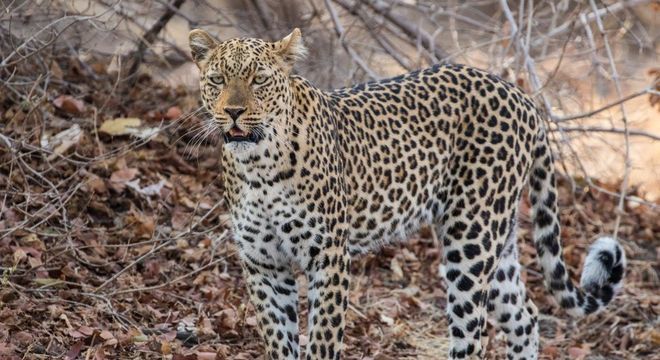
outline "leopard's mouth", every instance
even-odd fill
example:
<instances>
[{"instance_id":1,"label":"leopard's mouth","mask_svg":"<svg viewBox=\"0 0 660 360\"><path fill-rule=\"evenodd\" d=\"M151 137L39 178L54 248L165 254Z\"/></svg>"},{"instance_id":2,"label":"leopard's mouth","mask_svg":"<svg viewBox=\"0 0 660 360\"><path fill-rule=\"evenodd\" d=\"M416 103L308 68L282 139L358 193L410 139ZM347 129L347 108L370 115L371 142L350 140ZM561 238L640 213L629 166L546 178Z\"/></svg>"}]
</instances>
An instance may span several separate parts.
<instances>
[{"instance_id":1,"label":"leopard's mouth","mask_svg":"<svg viewBox=\"0 0 660 360\"><path fill-rule=\"evenodd\" d=\"M240 142L246 142L257 143L261 140L261 136L254 132L248 132L241 129L235 126L228 131L224 133L224 139L225 143Z\"/></svg>"}]
</instances>

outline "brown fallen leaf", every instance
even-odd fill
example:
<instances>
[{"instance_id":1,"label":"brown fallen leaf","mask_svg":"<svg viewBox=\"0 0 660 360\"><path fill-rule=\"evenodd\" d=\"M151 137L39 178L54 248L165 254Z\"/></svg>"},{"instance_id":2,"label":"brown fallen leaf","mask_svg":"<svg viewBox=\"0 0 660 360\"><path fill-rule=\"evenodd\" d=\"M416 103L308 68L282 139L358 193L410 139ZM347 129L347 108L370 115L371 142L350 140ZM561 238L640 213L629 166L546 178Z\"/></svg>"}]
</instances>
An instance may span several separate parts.
<instances>
[{"instance_id":1,"label":"brown fallen leaf","mask_svg":"<svg viewBox=\"0 0 660 360\"><path fill-rule=\"evenodd\" d=\"M95 360L104 360L106 359L105 352L103 347L98 347L95 352L94 359Z\"/></svg>"},{"instance_id":2,"label":"brown fallen leaf","mask_svg":"<svg viewBox=\"0 0 660 360\"><path fill-rule=\"evenodd\" d=\"M41 142L41 146L45 149L52 151L52 154L48 155L48 160L52 160L65 153L73 146L79 143L82 138L83 132L78 124L74 124L73 126L52 136L42 136Z\"/></svg>"},{"instance_id":3,"label":"brown fallen leaf","mask_svg":"<svg viewBox=\"0 0 660 360\"><path fill-rule=\"evenodd\" d=\"M133 211L125 217L125 224L130 225L132 230L135 237L139 239L149 239L152 237L155 230L156 223L153 217L147 215L137 211Z\"/></svg>"},{"instance_id":4,"label":"brown fallen leaf","mask_svg":"<svg viewBox=\"0 0 660 360\"><path fill-rule=\"evenodd\" d=\"M20 331L12 335L12 340L16 342L18 344L24 347L29 345L29 344L33 342L33 337L29 332L25 331Z\"/></svg>"},{"instance_id":5,"label":"brown fallen leaf","mask_svg":"<svg viewBox=\"0 0 660 360\"><path fill-rule=\"evenodd\" d=\"M168 108L165 114L165 118L168 120L173 120L177 119L183 115L182 110L177 106L173 106L169 108Z\"/></svg>"},{"instance_id":6,"label":"brown fallen leaf","mask_svg":"<svg viewBox=\"0 0 660 360\"><path fill-rule=\"evenodd\" d=\"M21 261L27 258L27 253L21 248L16 248L13 254L14 265L18 265Z\"/></svg>"},{"instance_id":7,"label":"brown fallen leaf","mask_svg":"<svg viewBox=\"0 0 660 360\"><path fill-rule=\"evenodd\" d=\"M85 183L86 188L91 191L98 194L103 194L107 192L107 188L104 181L100 177L95 174L91 173L89 173Z\"/></svg>"},{"instance_id":8,"label":"brown fallen leaf","mask_svg":"<svg viewBox=\"0 0 660 360\"><path fill-rule=\"evenodd\" d=\"M129 135L133 133L140 127L142 123L141 119L137 118L115 118L117 119L108 120L103 123L99 129L100 132L115 136L122 135Z\"/></svg>"},{"instance_id":9,"label":"brown fallen leaf","mask_svg":"<svg viewBox=\"0 0 660 360\"><path fill-rule=\"evenodd\" d=\"M69 95L60 95L53 101L53 105L62 110L68 113L73 114L82 114L85 110L85 106L84 102L73 97Z\"/></svg>"},{"instance_id":10,"label":"brown fallen leaf","mask_svg":"<svg viewBox=\"0 0 660 360\"><path fill-rule=\"evenodd\" d=\"M172 360L197 360L198 358L196 354L174 354L172 358Z\"/></svg>"},{"instance_id":11,"label":"brown fallen leaf","mask_svg":"<svg viewBox=\"0 0 660 360\"><path fill-rule=\"evenodd\" d=\"M221 324L222 328L232 330L236 327L238 320L238 313L233 309L229 308L227 309L223 309L213 315L219 319L215 320Z\"/></svg>"},{"instance_id":12,"label":"brown fallen leaf","mask_svg":"<svg viewBox=\"0 0 660 360\"><path fill-rule=\"evenodd\" d=\"M84 325L79 327L78 331L83 334L87 336L91 336L94 334L95 330L87 326Z\"/></svg>"},{"instance_id":13,"label":"brown fallen leaf","mask_svg":"<svg viewBox=\"0 0 660 360\"><path fill-rule=\"evenodd\" d=\"M400 263L395 256L391 260L390 264L390 268L395 276L393 278L399 280L404 278L404 276L402 268Z\"/></svg>"},{"instance_id":14,"label":"brown fallen leaf","mask_svg":"<svg viewBox=\"0 0 660 360\"><path fill-rule=\"evenodd\" d=\"M158 128L152 128L142 127L142 120L138 118L115 118L117 119L108 120L103 123L99 129L100 132L113 136L131 135L142 139L149 138L158 132Z\"/></svg>"},{"instance_id":15,"label":"brown fallen leaf","mask_svg":"<svg viewBox=\"0 0 660 360\"><path fill-rule=\"evenodd\" d=\"M578 360L582 360L586 358L591 352L588 348L572 347L568 349L568 355L569 353L571 359Z\"/></svg>"},{"instance_id":16,"label":"brown fallen leaf","mask_svg":"<svg viewBox=\"0 0 660 360\"><path fill-rule=\"evenodd\" d=\"M74 343L66 354L65 356L65 360L73 360L77 358L81 351L83 345L83 341L79 341L75 343Z\"/></svg>"},{"instance_id":17,"label":"brown fallen leaf","mask_svg":"<svg viewBox=\"0 0 660 360\"><path fill-rule=\"evenodd\" d=\"M99 335L103 340L107 340L112 339L114 338L113 334L110 331L104 330L102 331L101 331Z\"/></svg>"},{"instance_id":18,"label":"brown fallen leaf","mask_svg":"<svg viewBox=\"0 0 660 360\"><path fill-rule=\"evenodd\" d=\"M172 348L170 342L166 341L162 341L161 343L160 350L161 354L166 355L167 355L171 354Z\"/></svg>"},{"instance_id":19,"label":"brown fallen leaf","mask_svg":"<svg viewBox=\"0 0 660 360\"><path fill-rule=\"evenodd\" d=\"M126 183L132 180L136 177L139 172L138 168L125 168L113 172L110 178L110 187L117 192L122 192L126 187Z\"/></svg>"},{"instance_id":20,"label":"brown fallen leaf","mask_svg":"<svg viewBox=\"0 0 660 360\"><path fill-rule=\"evenodd\" d=\"M14 354L14 345L4 342L0 342L0 356L6 356L8 357Z\"/></svg>"},{"instance_id":21,"label":"brown fallen leaf","mask_svg":"<svg viewBox=\"0 0 660 360\"><path fill-rule=\"evenodd\" d=\"M245 324L249 326L254 327L257 325L257 321L256 316L250 316L245 319Z\"/></svg>"},{"instance_id":22,"label":"brown fallen leaf","mask_svg":"<svg viewBox=\"0 0 660 360\"><path fill-rule=\"evenodd\" d=\"M217 354L214 352L205 352L199 351L194 354L197 356L197 360L214 360L217 358Z\"/></svg>"},{"instance_id":23,"label":"brown fallen leaf","mask_svg":"<svg viewBox=\"0 0 660 360\"><path fill-rule=\"evenodd\" d=\"M61 68L57 62L56 61L52 61L50 65L50 74L55 78L61 80L63 79L64 74Z\"/></svg>"},{"instance_id":24,"label":"brown fallen leaf","mask_svg":"<svg viewBox=\"0 0 660 360\"><path fill-rule=\"evenodd\" d=\"M541 353L550 359L556 359L560 357L560 350L555 346L546 346L542 349Z\"/></svg>"},{"instance_id":25,"label":"brown fallen leaf","mask_svg":"<svg viewBox=\"0 0 660 360\"><path fill-rule=\"evenodd\" d=\"M652 329L651 332L650 336L652 343L656 346L660 346L660 331L656 329Z\"/></svg>"},{"instance_id":26,"label":"brown fallen leaf","mask_svg":"<svg viewBox=\"0 0 660 360\"><path fill-rule=\"evenodd\" d=\"M184 211L181 207L177 206L172 212L171 222L172 224L172 228L176 230L181 230L189 226L190 222L190 214Z\"/></svg>"}]
</instances>

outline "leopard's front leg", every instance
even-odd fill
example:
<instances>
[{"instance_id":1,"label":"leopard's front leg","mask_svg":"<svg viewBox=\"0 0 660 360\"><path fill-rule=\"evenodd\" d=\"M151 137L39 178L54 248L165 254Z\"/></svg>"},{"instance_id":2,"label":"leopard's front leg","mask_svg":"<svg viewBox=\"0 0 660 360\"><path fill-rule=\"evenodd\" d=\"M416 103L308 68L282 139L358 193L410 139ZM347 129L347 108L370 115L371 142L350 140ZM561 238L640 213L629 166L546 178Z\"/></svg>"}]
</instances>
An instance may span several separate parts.
<instances>
[{"instance_id":1,"label":"leopard's front leg","mask_svg":"<svg viewBox=\"0 0 660 360\"><path fill-rule=\"evenodd\" d=\"M308 334L309 340L306 350L306 360L332 359L340 359L344 334L345 318L348 302L350 267L350 258L347 252L344 240L330 237L326 238L318 237L319 244L312 245L312 254L316 254L307 267L306 274L308 281ZM324 246L331 245L322 250L318 246Z\"/></svg>"},{"instance_id":2,"label":"leopard's front leg","mask_svg":"<svg viewBox=\"0 0 660 360\"><path fill-rule=\"evenodd\" d=\"M268 264L262 264L248 256L241 258L244 275L251 300L256 312L258 330L265 344L267 357L272 360L278 360L282 359L295 360L299 359L298 310L298 290L296 281L290 267L278 267Z\"/></svg>"}]
</instances>

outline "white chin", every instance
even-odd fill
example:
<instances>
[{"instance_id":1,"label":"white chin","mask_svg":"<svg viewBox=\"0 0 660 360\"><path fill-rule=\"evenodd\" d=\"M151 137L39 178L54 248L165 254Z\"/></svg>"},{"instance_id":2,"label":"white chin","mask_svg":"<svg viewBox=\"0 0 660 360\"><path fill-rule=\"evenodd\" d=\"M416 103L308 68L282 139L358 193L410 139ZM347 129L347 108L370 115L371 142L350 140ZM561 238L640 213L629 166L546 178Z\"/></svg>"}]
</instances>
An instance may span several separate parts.
<instances>
[{"instance_id":1,"label":"white chin","mask_svg":"<svg viewBox=\"0 0 660 360\"><path fill-rule=\"evenodd\" d=\"M224 144L224 148L229 151L233 154L237 156L244 155L248 155L253 152L256 148L258 144L250 142L240 141L242 142L232 142Z\"/></svg>"}]
</instances>

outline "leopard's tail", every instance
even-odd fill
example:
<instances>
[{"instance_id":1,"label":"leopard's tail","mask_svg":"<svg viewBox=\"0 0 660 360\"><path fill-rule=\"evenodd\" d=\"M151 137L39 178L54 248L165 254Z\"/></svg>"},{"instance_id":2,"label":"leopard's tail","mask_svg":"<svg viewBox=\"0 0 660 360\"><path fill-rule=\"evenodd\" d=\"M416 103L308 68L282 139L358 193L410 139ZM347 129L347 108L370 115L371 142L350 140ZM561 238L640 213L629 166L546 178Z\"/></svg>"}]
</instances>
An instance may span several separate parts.
<instances>
[{"instance_id":1,"label":"leopard's tail","mask_svg":"<svg viewBox=\"0 0 660 360\"><path fill-rule=\"evenodd\" d=\"M581 277L580 287L575 286L570 277L563 259L560 238L560 230L553 160L546 133L542 130L538 134L533 163L530 173L530 188L531 216L534 228L534 241L543 271L546 284L556 300L571 316L580 317L600 310L608 304L621 286L626 264L625 254L620 244L613 237L601 237L590 246Z\"/></svg>"}]
</instances>

